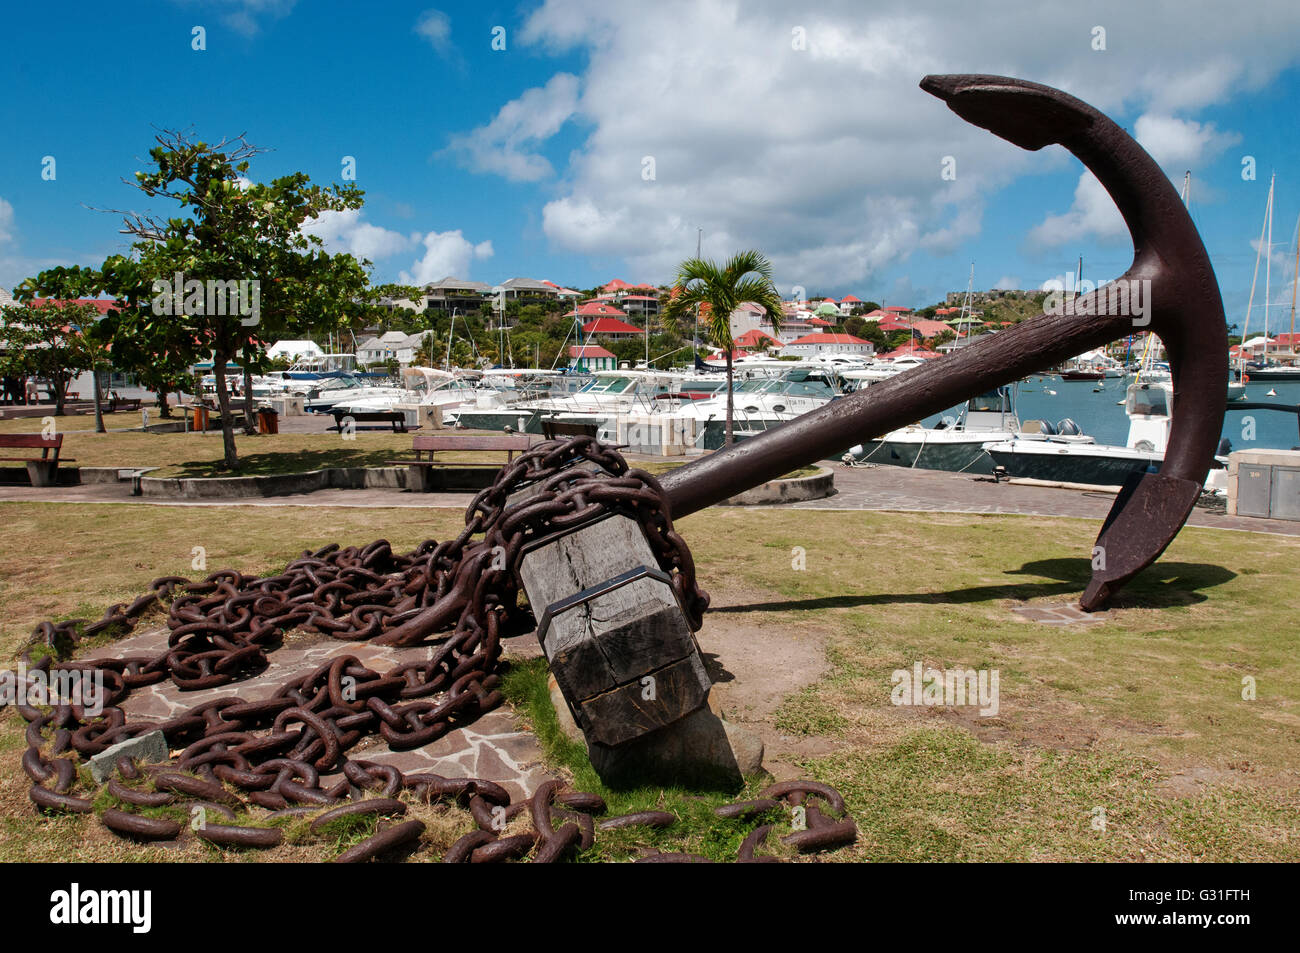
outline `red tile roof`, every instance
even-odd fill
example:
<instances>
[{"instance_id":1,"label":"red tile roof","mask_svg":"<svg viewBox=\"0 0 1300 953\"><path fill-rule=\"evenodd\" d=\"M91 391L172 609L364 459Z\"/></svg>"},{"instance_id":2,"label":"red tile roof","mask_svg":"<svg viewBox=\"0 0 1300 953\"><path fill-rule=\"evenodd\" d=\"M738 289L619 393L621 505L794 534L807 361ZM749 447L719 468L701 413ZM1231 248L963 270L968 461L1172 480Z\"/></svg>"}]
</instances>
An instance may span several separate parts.
<instances>
[{"instance_id":1,"label":"red tile roof","mask_svg":"<svg viewBox=\"0 0 1300 953\"><path fill-rule=\"evenodd\" d=\"M601 317L583 325L583 332L588 335L597 334L643 334L644 330L613 317Z\"/></svg>"},{"instance_id":2,"label":"red tile roof","mask_svg":"<svg viewBox=\"0 0 1300 953\"><path fill-rule=\"evenodd\" d=\"M600 317L604 316L616 318L626 317L626 313L614 306L599 300L594 300L579 305L571 315L575 314L584 317Z\"/></svg>"},{"instance_id":3,"label":"red tile roof","mask_svg":"<svg viewBox=\"0 0 1300 953\"><path fill-rule=\"evenodd\" d=\"M88 298L68 299L33 298L30 303L38 307L48 303L60 306L70 304L79 305L92 304L103 316L117 304L113 299L92 299Z\"/></svg>"},{"instance_id":4,"label":"red tile roof","mask_svg":"<svg viewBox=\"0 0 1300 953\"><path fill-rule=\"evenodd\" d=\"M782 347L781 341L757 328L753 328L734 339L734 344L741 347L752 348L770 346Z\"/></svg>"},{"instance_id":5,"label":"red tile roof","mask_svg":"<svg viewBox=\"0 0 1300 953\"><path fill-rule=\"evenodd\" d=\"M571 358L612 358L616 356L604 348L597 345L584 345L580 346L569 346L567 355Z\"/></svg>"},{"instance_id":6,"label":"red tile roof","mask_svg":"<svg viewBox=\"0 0 1300 953\"><path fill-rule=\"evenodd\" d=\"M898 306L891 306L884 309L889 312L898 313L911 313L912 309L908 307Z\"/></svg>"},{"instance_id":7,"label":"red tile roof","mask_svg":"<svg viewBox=\"0 0 1300 953\"><path fill-rule=\"evenodd\" d=\"M862 303L860 299L853 295L849 295L842 299L841 303Z\"/></svg>"}]
</instances>

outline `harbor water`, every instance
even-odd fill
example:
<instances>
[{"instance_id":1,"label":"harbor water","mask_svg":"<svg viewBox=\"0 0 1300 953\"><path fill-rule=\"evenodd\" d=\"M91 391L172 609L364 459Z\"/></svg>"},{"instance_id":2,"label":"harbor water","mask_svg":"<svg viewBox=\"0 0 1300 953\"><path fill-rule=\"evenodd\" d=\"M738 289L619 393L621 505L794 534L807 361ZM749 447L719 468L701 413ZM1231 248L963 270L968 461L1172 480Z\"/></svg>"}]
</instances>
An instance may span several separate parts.
<instances>
[{"instance_id":1,"label":"harbor water","mask_svg":"<svg viewBox=\"0 0 1300 953\"><path fill-rule=\"evenodd\" d=\"M1069 382L1053 376L1041 377L1034 376L1019 385L1016 410L1021 421L1041 419L1056 423L1065 418L1073 419L1085 433L1101 444L1123 446L1127 440L1129 423L1121 404L1131 379L1109 378L1101 382ZM1222 436L1230 439L1233 450L1256 449L1290 449L1300 446L1296 415L1257 410L1230 411L1225 414ZM1300 405L1300 382L1248 383L1245 401ZM924 425L932 427L946 416L956 419L960 407L924 419ZM1276 397L1266 396L1270 390L1276 391ZM1247 419L1253 417L1253 433Z\"/></svg>"}]
</instances>

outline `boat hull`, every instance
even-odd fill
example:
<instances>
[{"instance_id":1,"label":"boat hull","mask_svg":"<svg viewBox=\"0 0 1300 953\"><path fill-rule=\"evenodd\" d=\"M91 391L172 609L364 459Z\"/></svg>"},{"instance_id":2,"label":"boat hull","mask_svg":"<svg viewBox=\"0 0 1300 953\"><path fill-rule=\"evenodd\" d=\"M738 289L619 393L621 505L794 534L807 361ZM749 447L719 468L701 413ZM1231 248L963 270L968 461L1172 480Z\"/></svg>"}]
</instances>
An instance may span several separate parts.
<instances>
[{"instance_id":1,"label":"boat hull","mask_svg":"<svg viewBox=\"0 0 1300 953\"><path fill-rule=\"evenodd\" d=\"M1009 477L1019 479L1031 479L1055 483L1069 483L1102 486L1122 486L1130 474L1158 471L1163 458L1159 455L1116 454L1108 455L1103 453L1037 452L1025 449L1002 449L992 448L986 452L993 464L1004 468Z\"/></svg>"}]
</instances>

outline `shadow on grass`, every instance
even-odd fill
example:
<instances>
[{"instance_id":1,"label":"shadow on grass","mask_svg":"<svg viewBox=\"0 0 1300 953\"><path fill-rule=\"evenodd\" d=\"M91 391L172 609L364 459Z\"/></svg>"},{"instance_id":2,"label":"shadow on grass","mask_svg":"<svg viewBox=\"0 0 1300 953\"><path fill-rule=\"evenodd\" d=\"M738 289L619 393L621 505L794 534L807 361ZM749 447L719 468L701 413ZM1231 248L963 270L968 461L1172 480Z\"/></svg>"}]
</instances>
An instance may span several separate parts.
<instances>
[{"instance_id":1,"label":"shadow on grass","mask_svg":"<svg viewBox=\"0 0 1300 953\"><path fill-rule=\"evenodd\" d=\"M786 600L712 608L711 613L741 613L757 611L805 611L829 608L853 608L881 605L914 604L968 604L1001 599L1027 600L1053 596L1079 596L1091 577L1091 561L1083 558L1056 558L1029 562L1006 574L1049 578L1058 581L979 586L943 591L934 590L908 593L851 594L798 600ZM1158 562L1141 573L1111 601L1112 608L1162 608L1195 604L1207 600L1201 590L1219 586L1236 578L1236 573L1217 565L1196 563Z\"/></svg>"},{"instance_id":2,"label":"shadow on grass","mask_svg":"<svg viewBox=\"0 0 1300 953\"><path fill-rule=\"evenodd\" d=\"M240 453L238 470L227 470L221 460L201 460L174 464L165 468L161 475L173 478L193 478L270 475L307 472L330 467L382 467L401 453L389 447L370 449L341 447L327 450L305 450L289 452Z\"/></svg>"}]
</instances>

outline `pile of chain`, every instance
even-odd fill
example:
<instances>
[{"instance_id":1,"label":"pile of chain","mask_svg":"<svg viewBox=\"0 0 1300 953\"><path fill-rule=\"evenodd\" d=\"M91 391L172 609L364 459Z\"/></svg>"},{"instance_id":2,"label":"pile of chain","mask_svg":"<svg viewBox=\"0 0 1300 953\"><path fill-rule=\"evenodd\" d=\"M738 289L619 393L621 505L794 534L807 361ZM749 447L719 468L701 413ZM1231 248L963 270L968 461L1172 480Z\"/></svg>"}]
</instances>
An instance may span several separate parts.
<instances>
[{"instance_id":1,"label":"pile of chain","mask_svg":"<svg viewBox=\"0 0 1300 953\"><path fill-rule=\"evenodd\" d=\"M94 798L80 795L76 755L89 760L124 740L161 730L169 750L183 749L172 764L144 765L119 757L106 790L121 806L99 816L118 835L143 840L173 839L182 833L179 822L133 813L131 809L190 803L205 819L193 831L217 844L264 848L281 842L279 828L207 823L208 813L230 820L253 805L281 815L326 811L315 823L354 813L400 813L396 795L406 789L423 799L466 803L519 811L500 786L488 781L414 774L347 756L348 751L376 731L393 751L421 747L501 704L497 667L503 634L532 630L532 612L520 606L514 572L526 543L609 511L636 518L671 581L693 629L698 629L709 597L697 587L690 552L672 527L667 500L653 475L629 468L620 454L588 437L539 444L503 469L494 483L472 500L462 534L441 544L430 540L403 556L382 539L362 548L329 546L294 560L281 574L259 578L224 569L199 582L164 576L135 602L113 606L99 622L41 623L23 655L31 670L103 678L105 699L98 715L81 705L17 706L28 723L22 767L31 780L30 798L42 812L92 813ZM405 663L381 674L344 655L282 685L271 697L252 702L229 696L201 703L166 721L128 720L119 704L138 688L169 679L182 691L217 688L260 673L284 633L297 627L342 639L410 647L437 635L441 642L430 660ZM164 653L107 660L67 661L78 641L114 629L128 632L147 610L168 600L169 637ZM424 826L415 820L386 830L349 853L348 859L368 859L418 837ZM555 832L544 810L532 806L539 858L563 855L572 847L567 823ZM494 847L488 855L514 856L515 847ZM31 661L37 642L53 653ZM333 771L343 775L329 784L321 779ZM578 843L591 843L584 827Z\"/></svg>"}]
</instances>

